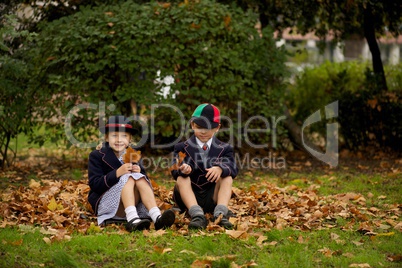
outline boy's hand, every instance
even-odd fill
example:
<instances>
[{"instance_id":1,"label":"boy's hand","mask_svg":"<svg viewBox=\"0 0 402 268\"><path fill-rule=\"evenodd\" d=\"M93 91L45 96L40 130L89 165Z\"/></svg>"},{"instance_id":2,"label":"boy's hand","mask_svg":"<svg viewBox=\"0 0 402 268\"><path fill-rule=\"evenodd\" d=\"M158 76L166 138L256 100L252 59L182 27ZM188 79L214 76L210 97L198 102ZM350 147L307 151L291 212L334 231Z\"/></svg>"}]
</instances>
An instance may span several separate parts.
<instances>
[{"instance_id":1,"label":"boy's hand","mask_svg":"<svg viewBox=\"0 0 402 268\"><path fill-rule=\"evenodd\" d=\"M183 163L179 168L182 173L187 175L191 173L192 171L192 169L190 165Z\"/></svg>"},{"instance_id":2,"label":"boy's hand","mask_svg":"<svg viewBox=\"0 0 402 268\"><path fill-rule=\"evenodd\" d=\"M207 171L206 177L209 182L216 182L221 178L222 170L219 166L214 166L205 170Z\"/></svg>"}]
</instances>

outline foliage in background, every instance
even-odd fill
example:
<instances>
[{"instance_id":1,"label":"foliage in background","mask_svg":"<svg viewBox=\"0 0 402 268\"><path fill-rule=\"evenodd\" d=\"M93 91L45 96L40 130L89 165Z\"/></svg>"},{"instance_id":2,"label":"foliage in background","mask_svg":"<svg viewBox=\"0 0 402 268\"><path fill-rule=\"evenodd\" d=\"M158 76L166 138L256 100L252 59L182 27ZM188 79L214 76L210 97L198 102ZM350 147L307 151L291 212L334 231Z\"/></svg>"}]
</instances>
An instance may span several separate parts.
<instances>
[{"instance_id":1,"label":"foliage in background","mask_svg":"<svg viewBox=\"0 0 402 268\"><path fill-rule=\"evenodd\" d=\"M24 30L19 30L19 25L15 16L10 15L3 18L0 30L0 125L0 167L11 164L16 154L15 148L10 147L10 141L15 138L20 133L29 133L36 122L32 115L33 108L35 105L35 101L33 97L35 88L29 86L29 75L32 70L31 55L26 52L34 34ZM24 43L24 45L15 46L16 41L19 44ZM11 157L7 157L11 150Z\"/></svg>"},{"instance_id":2,"label":"foliage in background","mask_svg":"<svg viewBox=\"0 0 402 268\"><path fill-rule=\"evenodd\" d=\"M333 63L326 62L325 64L312 68L307 68L296 77L294 85L290 85L290 91L287 97L289 104L296 119L301 124L310 115L319 109L334 101L339 100L339 120L341 133L346 147L356 150L362 146L370 145L390 147L396 151L401 150L402 130L401 126L398 122L402 115L402 104L401 97L402 93L401 66L386 66L386 72L389 83L389 92L378 92L376 76L367 69L367 64L355 62ZM309 129L310 133L317 132L324 136L326 129L325 121L317 124Z\"/></svg>"},{"instance_id":3,"label":"foliage in background","mask_svg":"<svg viewBox=\"0 0 402 268\"><path fill-rule=\"evenodd\" d=\"M244 1L217 1L228 6L211 1L174 1L159 4L153 1L71 1L66 5L60 0L35 2L20 0L11 0L0 6L0 15L8 14L15 7L33 7L41 13L42 28L37 28L35 21L23 21L23 29L40 29L44 31L37 41L37 49L32 49L27 53L14 53L7 56L13 62L3 60L5 65L17 67L16 62L26 62L18 68L30 77L14 71L8 75L11 69L0 68L2 80L8 83L4 95L16 96L22 100L14 114L25 114L25 124L18 124L19 131L31 134L34 127L43 124L51 127L30 139L38 144L52 137L52 142L64 140L67 134L78 142L89 142L98 139L97 120L114 113L130 114L133 104L137 109L137 114L147 122L146 130L150 132L146 140L161 144L171 141L186 128L176 110L165 106L154 107L154 113L150 116L151 104L171 104L184 114L184 119L188 120L194 107L200 102L209 101L220 105L223 114L232 119L222 122L225 129L218 134L226 140L232 132L237 138L231 142L247 150L245 139L251 143L268 145L275 125L273 121L263 122L262 117L275 120L282 114L283 93L281 82L286 71L283 64L285 57L284 52L275 48L268 25L279 31L295 25L303 33L314 29L319 36L325 36L332 27L340 39L345 39L364 28L366 12L375 11L372 15L384 19L373 20L376 34L382 34L385 24L393 35L399 35L399 28L394 27L400 16L400 2L380 3L369 1L364 6L360 0L348 3L333 1L330 6L321 2L290 0L281 2L248 0ZM399 110L395 110L399 99L391 93L378 93L385 88L376 86L375 92L331 97L335 99L346 98L344 109L353 109L366 120L364 124L351 123L344 129L355 133L348 143L355 147L366 143L359 133L378 143L391 145L398 141L400 131L395 126ZM164 99L160 93L164 85L155 83L156 74L159 70L161 78L172 75L174 79L169 96ZM381 83L370 71L366 71L365 85L348 85L357 88L370 88ZM27 45L22 36L7 44L13 51L23 52ZM305 105L292 108L300 122L310 110L311 101ZM249 8L260 15L265 37L260 38L254 27L256 16ZM389 88L398 87L402 76L396 71L396 75L387 76ZM348 76L341 72L338 78L331 77L329 82L343 87ZM250 128L266 128L264 132L244 136L244 125ZM324 101L330 94L318 95L307 88L307 95ZM35 64L36 70L23 70L28 67L27 62ZM16 92L24 91L29 98L22 99ZM276 130L281 135L285 133L280 123ZM389 107L389 115L396 111L395 117L383 115ZM71 129L64 129L65 116ZM384 101L384 105L376 105L373 100ZM310 18L315 16L320 17L317 24ZM380 126L378 131L370 130L371 126ZM349 12L346 19L344 10L347 6ZM240 11L235 3L247 11ZM368 106L376 108L365 112ZM362 99L346 104L355 98ZM72 111L78 104L81 108ZM10 90L10 82L15 84ZM33 59L37 52L40 56Z\"/></svg>"},{"instance_id":4,"label":"foliage in background","mask_svg":"<svg viewBox=\"0 0 402 268\"><path fill-rule=\"evenodd\" d=\"M246 10L251 7L258 10L263 28L268 25L279 32L291 27L294 31L304 34L311 32L323 40L330 38L335 42L355 37L360 38L365 38L368 44L372 57L372 70L377 78L377 84L378 90L387 90L387 85L383 65L377 39L379 36L392 35L396 37L401 34L400 22L402 21L402 1L387 1L365 0L346 1L340 0L333 1L311 0L285 0L281 1L271 0L258 1L254 0L238 0L235 2ZM221 0L220 2L230 3L233 1Z\"/></svg>"},{"instance_id":5,"label":"foliage in background","mask_svg":"<svg viewBox=\"0 0 402 268\"><path fill-rule=\"evenodd\" d=\"M120 112L130 116L132 100L143 109L144 113L148 117L152 104L171 104L184 113L185 119L189 119L195 106L203 102L212 102L219 106L224 114L233 120L237 120L238 102L243 106L241 117L245 120L257 114L269 118L280 113L281 82L286 71L284 65L285 53L277 49L269 29L264 30L262 39L255 28L256 16L252 13L243 11L210 1L174 4L164 4L152 3L139 5L129 2L93 8L81 8L80 12L43 25L37 41L38 67L37 77L42 81L42 89L52 94L52 104L58 107L60 115L66 115L75 105L86 102L97 104L104 101L107 108L111 104L117 105L116 110L106 109L106 115ZM170 108L157 108L153 114L156 124L149 127L151 134L155 136L157 143L180 135L185 127L177 111ZM96 129L97 123L96 118L101 115L96 109L83 110L74 117L72 124L75 129L83 129L82 133L88 133L84 127ZM163 84L155 84L156 75L159 70L161 78L173 75L175 83L171 85L170 95L165 98L161 95ZM269 143L269 132L251 138L263 143ZM236 133L241 133L240 126L243 122L226 123ZM250 126L266 125L260 120L255 120ZM45 110L43 117L49 117Z\"/></svg>"}]
</instances>

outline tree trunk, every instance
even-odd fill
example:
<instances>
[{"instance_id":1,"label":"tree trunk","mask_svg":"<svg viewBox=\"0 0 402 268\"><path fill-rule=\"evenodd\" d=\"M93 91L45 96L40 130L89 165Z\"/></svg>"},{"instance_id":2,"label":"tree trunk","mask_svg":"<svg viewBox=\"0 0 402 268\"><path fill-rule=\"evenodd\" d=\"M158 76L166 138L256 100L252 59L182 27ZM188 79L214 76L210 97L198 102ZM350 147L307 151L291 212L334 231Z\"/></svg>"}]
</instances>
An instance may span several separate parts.
<instances>
[{"instance_id":1,"label":"tree trunk","mask_svg":"<svg viewBox=\"0 0 402 268\"><path fill-rule=\"evenodd\" d=\"M290 137L292 143L294 144L297 149L299 149L303 150L301 134L301 128L294 120L289 111L287 107L285 105L285 111L284 111L286 118L284 122L284 124L289 133L289 139Z\"/></svg>"},{"instance_id":2,"label":"tree trunk","mask_svg":"<svg viewBox=\"0 0 402 268\"><path fill-rule=\"evenodd\" d=\"M322 151L323 150L306 138L304 144L303 142L302 135L303 135L301 126L295 122L289 111L289 110L285 105L285 109L284 111L286 118L284 122L285 127L288 131L289 133L289 137L295 148L304 152L309 153L309 152L306 148L306 146L318 152Z\"/></svg>"},{"instance_id":3,"label":"tree trunk","mask_svg":"<svg viewBox=\"0 0 402 268\"><path fill-rule=\"evenodd\" d=\"M377 42L375 34L374 21L375 19L373 15L371 6L367 6L364 10L364 34L368 44L372 57L373 70L375 74L378 78L378 82L380 83L379 88L382 90L387 90L387 85L383 65L381 57L381 53Z\"/></svg>"}]
</instances>

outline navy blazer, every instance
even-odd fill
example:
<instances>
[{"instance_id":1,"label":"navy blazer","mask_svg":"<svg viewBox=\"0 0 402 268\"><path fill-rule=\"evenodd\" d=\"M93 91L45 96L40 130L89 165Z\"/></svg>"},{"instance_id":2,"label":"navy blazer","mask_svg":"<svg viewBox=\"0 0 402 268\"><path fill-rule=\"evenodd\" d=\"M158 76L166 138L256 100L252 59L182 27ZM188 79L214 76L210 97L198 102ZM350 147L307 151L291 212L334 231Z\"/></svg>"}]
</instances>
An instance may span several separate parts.
<instances>
[{"instance_id":1,"label":"navy blazer","mask_svg":"<svg viewBox=\"0 0 402 268\"><path fill-rule=\"evenodd\" d=\"M88 196L88 200L92 207L96 216L99 202L103 194L119 181L119 179L116 175L116 171L122 164L116 156L114 152L110 146L108 142L105 142L101 149L92 151L89 156L88 171L88 175L90 190ZM141 169L141 173L146 176L146 172L140 162L139 164Z\"/></svg>"},{"instance_id":2,"label":"navy blazer","mask_svg":"<svg viewBox=\"0 0 402 268\"><path fill-rule=\"evenodd\" d=\"M189 139L174 146L174 156L173 165L177 160L180 151L187 154L183 161L183 162L191 166L192 171L189 175L184 174L179 170L172 170L171 174L176 181L178 176L186 177L190 177L192 184L193 190L204 190L214 186L216 182L208 182L205 176L207 173L206 168L209 168L213 166L219 166L222 170L221 178L230 176L234 179L237 175L238 171L235 161L233 147L228 144L221 141L214 137L211 146L205 159L201 158L204 152L197 144L195 136L193 134Z\"/></svg>"}]
</instances>

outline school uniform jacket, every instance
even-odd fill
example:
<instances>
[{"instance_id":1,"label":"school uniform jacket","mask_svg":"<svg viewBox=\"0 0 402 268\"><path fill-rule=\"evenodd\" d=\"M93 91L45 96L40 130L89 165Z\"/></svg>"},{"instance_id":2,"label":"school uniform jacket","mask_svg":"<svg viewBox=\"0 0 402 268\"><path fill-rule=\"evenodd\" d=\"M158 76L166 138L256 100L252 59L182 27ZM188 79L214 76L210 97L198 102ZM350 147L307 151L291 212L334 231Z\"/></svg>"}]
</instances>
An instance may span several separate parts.
<instances>
[{"instance_id":1,"label":"school uniform jacket","mask_svg":"<svg viewBox=\"0 0 402 268\"><path fill-rule=\"evenodd\" d=\"M88 196L88 200L92 207L96 216L99 202L103 194L119 181L119 179L116 175L116 171L122 164L116 156L114 152L110 146L108 142L105 142L101 149L92 151L89 156L88 169L88 175L90 190ZM146 172L140 162L139 164L141 169L141 173L146 176Z\"/></svg>"},{"instance_id":2,"label":"school uniform jacket","mask_svg":"<svg viewBox=\"0 0 402 268\"><path fill-rule=\"evenodd\" d=\"M184 174L179 170L172 170L171 174L176 181L178 176L186 177L190 177L192 184L193 191L202 190L206 190L215 185L215 182L208 182L205 176L207 173L206 168L209 168L213 166L220 166L222 170L221 178L230 176L234 179L237 175L238 171L234 158L233 147L228 144L221 141L214 137L212 142L211 147L206 155L202 149L197 144L195 136L193 134L189 139L174 146L174 156L173 165L176 162L180 152L187 154L183 161L183 162L191 166L192 171L189 175ZM205 154L205 159L202 158Z\"/></svg>"}]
</instances>

